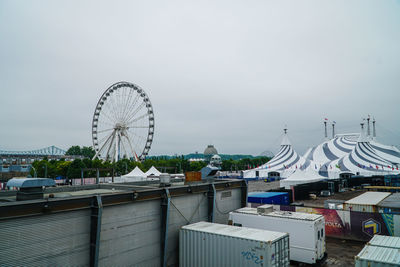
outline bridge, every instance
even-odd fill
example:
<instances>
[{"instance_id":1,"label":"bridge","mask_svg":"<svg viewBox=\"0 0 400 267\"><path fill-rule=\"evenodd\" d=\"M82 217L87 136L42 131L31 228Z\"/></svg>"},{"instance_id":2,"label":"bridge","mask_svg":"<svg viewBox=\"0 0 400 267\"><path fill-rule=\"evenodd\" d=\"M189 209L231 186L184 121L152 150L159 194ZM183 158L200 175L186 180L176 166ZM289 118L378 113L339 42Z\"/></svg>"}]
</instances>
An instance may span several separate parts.
<instances>
[{"instance_id":1,"label":"bridge","mask_svg":"<svg viewBox=\"0 0 400 267\"><path fill-rule=\"evenodd\" d=\"M34 150L22 151L14 151L0 150L0 180L9 178L13 177L17 174L23 176L30 171L32 163L36 160L40 160L46 157L49 159L74 158L74 156L66 156L66 151L55 146L50 146L43 148Z\"/></svg>"},{"instance_id":2,"label":"bridge","mask_svg":"<svg viewBox=\"0 0 400 267\"><path fill-rule=\"evenodd\" d=\"M0 156L28 156L26 157L33 156L65 156L66 152L66 151L62 149L55 146L50 146L48 147L47 147L35 150L23 151L12 151L0 150Z\"/></svg>"}]
</instances>

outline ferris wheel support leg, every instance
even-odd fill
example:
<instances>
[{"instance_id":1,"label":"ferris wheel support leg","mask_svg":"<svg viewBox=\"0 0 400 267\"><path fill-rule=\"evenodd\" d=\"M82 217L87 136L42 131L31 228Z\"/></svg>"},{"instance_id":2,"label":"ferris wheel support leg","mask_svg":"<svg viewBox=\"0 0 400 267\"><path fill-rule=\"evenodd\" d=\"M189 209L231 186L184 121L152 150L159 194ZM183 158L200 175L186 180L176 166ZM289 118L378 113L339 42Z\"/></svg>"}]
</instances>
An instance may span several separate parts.
<instances>
[{"instance_id":1,"label":"ferris wheel support leg","mask_svg":"<svg viewBox=\"0 0 400 267\"><path fill-rule=\"evenodd\" d=\"M97 152L93 158L94 159L97 157L105 146L113 135L115 131L114 130L107 139L103 145Z\"/></svg>"}]
</instances>

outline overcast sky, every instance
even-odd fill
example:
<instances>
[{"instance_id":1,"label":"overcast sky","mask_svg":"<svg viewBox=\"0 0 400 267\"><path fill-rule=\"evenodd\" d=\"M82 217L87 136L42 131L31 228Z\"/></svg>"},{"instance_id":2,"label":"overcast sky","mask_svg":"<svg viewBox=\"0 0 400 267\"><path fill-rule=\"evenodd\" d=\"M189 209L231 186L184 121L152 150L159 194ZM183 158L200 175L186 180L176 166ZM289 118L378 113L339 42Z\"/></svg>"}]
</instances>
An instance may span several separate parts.
<instances>
[{"instance_id":1,"label":"overcast sky","mask_svg":"<svg viewBox=\"0 0 400 267\"><path fill-rule=\"evenodd\" d=\"M323 140L323 118L337 121L337 133L358 132L361 119L369 115L376 117L378 140L386 144L400 145L400 1L348 1L281 1L234 1L151 1L8 1L0 0L0 149L25 150L55 145L65 149L72 145L91 145L91 121L96 104L103 91L116 81L129 81L137 84L147 91L155 111L155 135L150 155L201 152L211 142L221 154L260 154L263 150L277 151L284 126L287 125L294 148L300 153Z\"/></svg>"}]
</instances>

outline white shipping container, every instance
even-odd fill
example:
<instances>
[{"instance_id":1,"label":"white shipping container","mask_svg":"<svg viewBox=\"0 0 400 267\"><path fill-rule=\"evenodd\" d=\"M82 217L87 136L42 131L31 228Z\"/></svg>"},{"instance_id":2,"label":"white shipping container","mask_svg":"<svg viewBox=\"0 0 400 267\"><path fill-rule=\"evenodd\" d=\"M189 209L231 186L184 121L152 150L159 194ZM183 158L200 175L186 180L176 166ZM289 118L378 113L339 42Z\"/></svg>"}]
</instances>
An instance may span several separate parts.
<instances>
[{"instance_id":1,"label":"white shipping container","mask_svg":"<svg viewBox=\"0 0 400 267\"><path fill-rule=\"evenodd\" d=\"M189 267L193 266L200 267L214 267L227 266L231 267L264 266L289 266L289 237L287 233L282 233L256 229L204 222L199 222L191 225L184 226L180 229L179 240L179 263L180 267Z\"/></svg>"},{"instance_id":2,"label":"white shipping container","mask_svg":"<svg viewBox=\"0 0 400 267\"><path fill-rule=\"evenodd\" d=\"M355 258L355 267L383 267L400 266L400 254L399 249L385 247L373 246L366 245L362 250Z\"/></svg>"},{"instance_id":3,"label":"white shipping container","mask_svg":"<svg viewBox=\"0 0 400 267\"><path fill-rule=\"evenodd\" d=\"M229 219L232 224L236 226L241 226L274 231L289 233L290 239L290 260L304 263L313 264L321 260L325 257L325 221L323 215L296 212L278 211L267 213L259 213L256 208L242 208L235 211L230 212Z\"/></svg>"},{"instance_id":4,"label":"white shipping container","mask_svg":"<svg viewBox=\"0 0 400 267\"><path fill-rule=\"evenodd\" d=\"M387 247L400 249L400 237L391 236L375 235L374 236L368 243L368 245L374 246Z\"/></svg>"},{"instance_id":5,"label":"white shipping container","mask_svg":"<svg viewBox=\"0 0 400 267\"><path fill-rule=\"evenodd\" d=\"M345 210L363 212L377 212L377 205L386 198L391 195L391 193L385 192L366 192L359 196L354 198L347 201L343 204L343 209Z\"/></svg>"}]
</instances>

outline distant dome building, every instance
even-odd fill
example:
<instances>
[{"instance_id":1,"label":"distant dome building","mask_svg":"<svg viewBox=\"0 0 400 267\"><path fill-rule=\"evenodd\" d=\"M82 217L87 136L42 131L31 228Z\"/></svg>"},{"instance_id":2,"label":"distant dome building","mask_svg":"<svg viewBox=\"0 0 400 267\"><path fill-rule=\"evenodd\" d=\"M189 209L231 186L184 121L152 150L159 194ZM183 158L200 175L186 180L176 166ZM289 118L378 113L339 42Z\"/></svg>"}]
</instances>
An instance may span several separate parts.
<instances>
[{"instance_id":1,"label":"distant dome building","mask_svg":"<svg viewBox=\"0 0 400 267\"><path fill-rule=\"evenodd\" d=\"M208 145L206 149L204 150L204 154L203 152L206 161L210 161L212 156L215 155L219 154L218 153L216 149L213 145Z\"/></svg>"}]
</instances>

